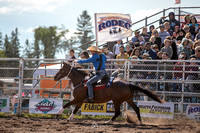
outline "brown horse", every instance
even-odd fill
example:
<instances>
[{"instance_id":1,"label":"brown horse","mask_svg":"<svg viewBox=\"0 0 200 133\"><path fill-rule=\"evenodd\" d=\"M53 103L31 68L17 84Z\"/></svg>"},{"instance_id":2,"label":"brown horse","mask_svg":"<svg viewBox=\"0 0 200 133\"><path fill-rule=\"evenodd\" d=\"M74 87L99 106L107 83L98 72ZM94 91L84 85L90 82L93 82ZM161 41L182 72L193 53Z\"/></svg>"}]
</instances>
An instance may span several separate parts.
<instances>
[{"instance_id":1,"label":"brown horse","mask_svg":"<svg viewBox=\"0 0 200 133\"><path fill-rule=\"evenodd\" d=\"M133 101L133 94L135 90L142 92L154 100L160 103L164 102L157 96L150 91L129 83L122 80L116 80L118 79L114 80L111 87L103 88L105 89L95 90L94 93L94 103L104 103L109 101L112 100L114 105L115 110L115 114L109 122L111 122L115 120L120 114L120 105L125 101L133 108L136 113L139 120L141 122L140 112L139 109ZM84 72L73 67L66 63L63 63L63 66L54 77L54 80L57 81L66 76L71 79L72 83L73 83L74 87L73 93L74 99L63 106L63 109L60 110L58 114L62 114L63 110L69 106L72 105L76 105L75 109L73 111L72 115L68 118L69 121L73 119L75 113L76 113L83 103L83 101L86 97L87 91L84 87L83 81L84 81L86 75L88 75Z\"/></svg>"}]
</instances>

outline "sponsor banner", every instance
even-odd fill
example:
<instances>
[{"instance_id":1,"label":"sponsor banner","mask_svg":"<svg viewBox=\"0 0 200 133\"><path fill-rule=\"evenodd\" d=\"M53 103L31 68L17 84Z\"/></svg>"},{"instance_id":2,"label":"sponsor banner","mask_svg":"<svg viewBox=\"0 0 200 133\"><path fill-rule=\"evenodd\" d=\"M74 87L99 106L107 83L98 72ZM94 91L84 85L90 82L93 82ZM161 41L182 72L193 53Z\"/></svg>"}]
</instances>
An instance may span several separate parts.
<instances>
[{"instance_id":1,"label":"sponsor banner","mask_svg":"<svg viewBox=\"0 0 200 133\"><path fill-rule=\"evenodd\" d=\"M132 36L132 30L130 29L132 24L131 18L129 14L110 13L109 13L96 13L95 16L96 35L96 37L97 42L110 42L120 40L127 37Z\"/></svg>"},{"instance_id":2,"label":"sponsor banner","mask_svg":"<svg viewBox=\"0 0 200 133\"><path fill-rule=\"evenodd\" d=\"M10 102L9 104L9 98L0 98L0 112L9 112L9 106Z\"/></svg>"},{"instance_id":3,"label":"sponsor banner","mask_svg":"<svg viewBox=\"0 0 200 133\"><path fill-rule=\"evenodd\" d=\"M174 104L171 102L166 102L162 104L156 102L150 101L140 101L142 102L138 102L138 104L137 104L140 109L141 117L146 117L161 118L168 118L170 119L174 118Z\"/></svg>"},{"instance_id":4,"label":"sponsor banner","mask_svg":"<svg viewBox=\"0 0 200 133\"><path fill-rule=\"evenodd\" d=\"M83 103L83 104L81 108L81 114L84 115L113 115L115 110L114 109L114 104L110 101L107 103Z\"/></svg>"},{"instance_id":5,"label":"sponsor banner","mask_svg":"<svg viewBox=\"0 0 200 133\"><path fill-rule=\"evenodd\" d=\"M29 113L33 113L46 114L57 114L62 107L63 103L63 100L61 99L40 99L32 98L31 100L30 98L29 107Z\"/></svg>"},{"instance_id":6,"label":"sponsor banner","mask_svg":"<svg viewBox=\"0 0 200 133\"><path fill-rule=\"evenodd\" d=\"M186 112L186 116L191 119L196 119L194 120L200 121L200 105L188 105L187 108Z\"/></svg>"}]
</instances>

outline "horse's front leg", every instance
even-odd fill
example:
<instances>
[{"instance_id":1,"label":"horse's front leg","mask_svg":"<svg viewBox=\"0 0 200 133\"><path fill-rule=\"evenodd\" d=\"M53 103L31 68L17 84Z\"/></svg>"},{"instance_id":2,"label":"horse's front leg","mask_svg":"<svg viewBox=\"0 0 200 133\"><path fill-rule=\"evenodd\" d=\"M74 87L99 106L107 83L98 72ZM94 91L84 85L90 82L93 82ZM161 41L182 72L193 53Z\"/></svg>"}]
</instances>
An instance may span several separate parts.
<instances>
[{"instance_id":1,"label":"horse's front leg","mask_svg":"<svg viewBox=\"0 0 200 133\"><path fill-rule=\"evenodd\" d=\"M61 108L55 118L56 118L60 115L62 114L65 109L66 108L71 105L77 104L77 100L75 99L73 99L73 100L67 103L62 107L64 108Z\"/></svg>"},{"instance_id":2,"label":"horse's front leg","mask_svg":"<svg viewBox=\"0 0 200 133\"><path fill-rule=\"evenodd\" d=\"M72 121L74 117L74 116L82 105L84 103L78 103L75 108L73 112L68 119L68 121Z\"/></svg>"}]
</instances>

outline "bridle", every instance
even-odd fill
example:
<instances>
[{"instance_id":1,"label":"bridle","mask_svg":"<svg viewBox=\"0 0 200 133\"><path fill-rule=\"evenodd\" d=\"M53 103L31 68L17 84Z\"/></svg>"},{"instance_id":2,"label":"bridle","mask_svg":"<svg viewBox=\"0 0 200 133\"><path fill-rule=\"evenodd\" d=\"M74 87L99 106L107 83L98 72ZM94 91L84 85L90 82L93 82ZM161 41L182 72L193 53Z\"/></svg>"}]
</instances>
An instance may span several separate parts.
<instances>
[{"instance_id":1,"label":"bridle","mask_svg":"<svg viewBox=\"0 0 200 133\"><path fill-rule=\"evenodd\" d=\"M74 66L74 64L73 62L69 72L68 73L66 77L68 77L70 74Z\"/></svg>"}]
</instances>

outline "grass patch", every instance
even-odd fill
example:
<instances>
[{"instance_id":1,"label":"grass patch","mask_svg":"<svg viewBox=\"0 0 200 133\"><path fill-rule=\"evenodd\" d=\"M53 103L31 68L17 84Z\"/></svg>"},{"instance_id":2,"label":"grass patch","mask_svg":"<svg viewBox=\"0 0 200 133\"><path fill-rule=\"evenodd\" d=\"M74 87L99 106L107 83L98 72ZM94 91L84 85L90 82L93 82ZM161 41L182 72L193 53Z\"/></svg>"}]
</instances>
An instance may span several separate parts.
<instances>
[{"instance_id":1,"label":"grass patch","mask_svg":"<svg viewBox=\"0 0 200 133\"><path fill-rule=\"evenodd\" d=\"M75 117L73 118L78 119L85 120L83 119L87 120L85 119L98 120L108 120L112 118L114 116L109 116L99 115L95 116L89 115L75 115ZM55 118L55 114L37 114L23 113L22 116L19 117L30 118L37 118L50 119ZM11 117L17 117L16 115L8 114L4 113L0 113L0 118ZM63 115L65 114L61 115L58 117L60 118L66 119L70 116L68 115ZM119 117L115 120L122 120L122 117Z\"/></svg>"}]
</instances>

